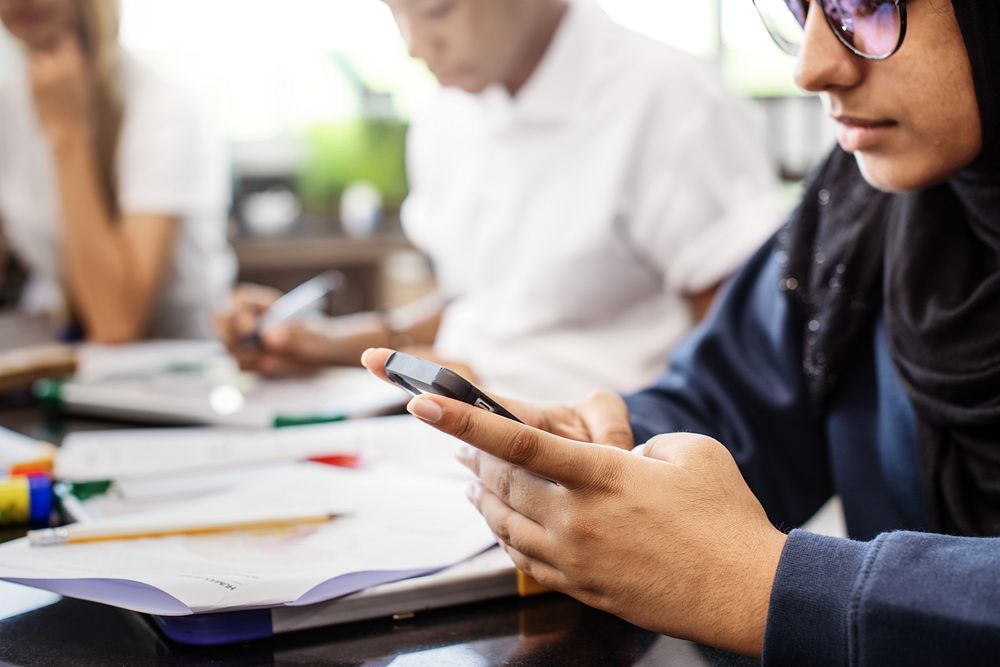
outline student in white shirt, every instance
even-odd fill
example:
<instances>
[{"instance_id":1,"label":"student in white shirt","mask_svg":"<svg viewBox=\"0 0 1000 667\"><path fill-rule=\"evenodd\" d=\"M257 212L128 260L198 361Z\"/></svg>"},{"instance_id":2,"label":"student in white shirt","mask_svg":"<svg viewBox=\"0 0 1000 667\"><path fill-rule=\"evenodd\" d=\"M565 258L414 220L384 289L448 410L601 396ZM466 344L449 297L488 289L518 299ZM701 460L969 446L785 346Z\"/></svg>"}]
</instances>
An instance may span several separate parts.
<instances>
[{"instance_id":1,"label":"student in white shirt","mask_svg":"<svg viewBox=\"0 0 1000 667\"><path fill-rule=\"evenodd\" d=\"M115 0L0 0L0 19L22 48L23 59L0 84L0 225L11 249L28 269L28 281L21 299L23 309L74 319L90 342L117 343L144 337L203 337L211 335L211 313L228 294L236 266L224 235L229 199L228 169L221 145L211 139L197 115L163 82L123 53L117 42L118 5Z\"/></svg>"},{"instance_id":2,"label":"student in white shirt","mask_svg":"<svg viewBox=\"0 0 1000 667\"><path fill-rule=\"evenodd\" d=\"M389 342L434 346L423 355L457 363L493 390L555 402L578 399L596 387L631 390L653 379L670 350L699 317L718 284L773 232L781 218L760 129L744 104L727 94L710 64L620 27L590 0L387 0L413 56L425 62L443 86L433 106L414 120L408 140L408 166L412 190L401 213L405 232L433 261L440 288L435 306L410 314L315 322L270 330L262 351L241 351L244 362L275 373L321 363L355 363L364 346ZM236 313L228 321L231 339L253 327L253 313L275 296L250 287L237 293Z\"/></svg>"}]
</instances>

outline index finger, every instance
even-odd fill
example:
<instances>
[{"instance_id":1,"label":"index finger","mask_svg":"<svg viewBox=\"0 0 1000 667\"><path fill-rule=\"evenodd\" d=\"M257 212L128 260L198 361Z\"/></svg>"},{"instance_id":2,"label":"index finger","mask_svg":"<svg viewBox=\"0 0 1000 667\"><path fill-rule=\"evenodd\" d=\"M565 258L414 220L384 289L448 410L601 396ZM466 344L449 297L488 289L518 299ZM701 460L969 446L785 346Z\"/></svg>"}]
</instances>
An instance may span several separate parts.
<instances>
[{"instance_id":1,"label":"index finger","mask_svg":"<svg viewBox=\"0 0 1000 667\"><path fill-rule=\"evenodd\" d=\"M453 399L435 395L423 394L412 399L406 407L410 413L439 430L462 440L478 449L523 468L570 489L585 487L604 477L603 471L609 464L606 448L566 439Z\"/></svg>"}]
</instances>

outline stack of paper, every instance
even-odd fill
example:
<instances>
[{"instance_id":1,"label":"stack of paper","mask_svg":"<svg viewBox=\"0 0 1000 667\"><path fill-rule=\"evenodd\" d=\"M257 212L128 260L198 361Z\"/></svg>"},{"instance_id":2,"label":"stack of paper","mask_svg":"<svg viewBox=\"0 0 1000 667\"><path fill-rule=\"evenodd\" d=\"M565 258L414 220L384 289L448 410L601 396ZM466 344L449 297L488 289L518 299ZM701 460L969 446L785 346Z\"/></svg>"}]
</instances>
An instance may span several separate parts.
<instances>
[{"instance_id":1,"label":"stack of paper","mask_svg":"<svg viewBox=\"0 0 1000 667\"><path fill-rule=\"evenodd\" d=\"M383 583L436 571L478 554L494 543L494 537L464 495L466 480L460 476L422 475L380 465L361 470L345 470L308 462L275 467L267 476L253 476L231 489L199 499L131 515L119 521L158 523L192 517L232 516L239 512L320 509L341 514L329 523L253 532L241 532L32 548L25 539L0 545L0 578L75 597L161 615L185 615L199 612L312 604Z\"/></svg>"},{"instance_id":2,"label":"stack of paper","mask_svg":"<svg viewBox=\"0 0 1000 667\"><path fill-rule=\"evenodd\" d=\"M466 479L467 472L453 457L461 442L426 426L408 415L369 419L358 419L329 424L270 430L220 427L145 429L79 432L63 441L54 465L56 478L72 482L114 482L107 492L79 504L74 497L63 494L63 507L73 519L80 520L131 514L166 501L195 498L230 488L253 476L266 477L277 464L307 460L314 460L421 475Z\"/></svg>"},{"instance_id":3,"label":"stack of paper","mask_svg":"<svg viewBox=\"0 0 1000 667\"><path fill-rule=\"evenodd\" d=\"M454 464L453 457L461 442L428 427L408 415L358 420L273 430L218 427L107 430L78 432L65 437L55 462L55 477L68 481L130 481L213 472L278 461L296 461L325 456L352 456L369 465L389 465L412 472L439 475L465 469Z\"/></svg>"}]
</instances>

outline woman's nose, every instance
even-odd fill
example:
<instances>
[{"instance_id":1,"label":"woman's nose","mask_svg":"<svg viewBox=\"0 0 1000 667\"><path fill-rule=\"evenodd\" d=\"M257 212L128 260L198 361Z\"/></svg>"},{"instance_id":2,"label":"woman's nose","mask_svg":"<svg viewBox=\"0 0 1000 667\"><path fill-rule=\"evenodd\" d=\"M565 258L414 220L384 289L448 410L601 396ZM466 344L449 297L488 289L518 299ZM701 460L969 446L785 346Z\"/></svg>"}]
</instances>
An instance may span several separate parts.
<instances>
[{"instance_id":1,"label":"woman's nose","mask_svg":"<svg viewBox=\"0 0 1000 667\"><path fill-rule=\"evenodd\" d=\"M818 1L813 1L809 6L802 45L798 55L795 71L795 80L798 86L807 91L814 92L822 92L834 88L848 88L858 85L863 78L866 62L849 51L838 39L828 24Z\"/></svg>"}]
</instances>

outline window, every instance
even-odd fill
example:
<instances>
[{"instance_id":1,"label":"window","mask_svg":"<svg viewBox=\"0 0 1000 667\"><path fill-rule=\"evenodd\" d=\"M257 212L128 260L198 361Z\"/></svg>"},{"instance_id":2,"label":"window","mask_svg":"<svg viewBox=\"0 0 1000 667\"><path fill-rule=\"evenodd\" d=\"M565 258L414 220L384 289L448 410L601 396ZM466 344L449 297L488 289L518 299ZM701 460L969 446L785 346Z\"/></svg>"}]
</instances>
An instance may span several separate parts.
<instances>
[{"instance_id":1,"label":"window","mask_svg":"<svg viewBox=\"0 0 1000 667\"><path fill-rule=\"evenodd\" d=\"M123 0L122 42L128 49L198 97L210 110L216 122L233 140L256 141L291 134L313 123L339 121L359 115L362 100L361 86L391 92L398 112L404 116L431 90L432 82L421 66L409 60L387 7L376 0L170 0Z\"/></svg>"}]
</instances>

